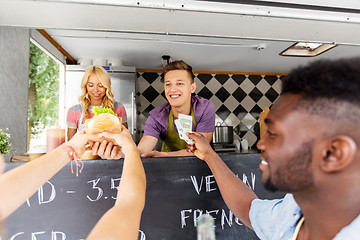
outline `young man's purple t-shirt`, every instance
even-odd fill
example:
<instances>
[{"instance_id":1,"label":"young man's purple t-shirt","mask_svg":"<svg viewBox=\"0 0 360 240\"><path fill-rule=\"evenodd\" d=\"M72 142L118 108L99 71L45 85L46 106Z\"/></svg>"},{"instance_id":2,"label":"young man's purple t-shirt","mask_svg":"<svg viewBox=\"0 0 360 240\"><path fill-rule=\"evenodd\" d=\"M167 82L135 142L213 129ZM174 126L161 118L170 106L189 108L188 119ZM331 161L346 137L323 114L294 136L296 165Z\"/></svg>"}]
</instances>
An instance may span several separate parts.
<instances>
[{"instance_id":1,"label":"young man's purple t-shirt","mask_svg":"<svg viewBox=\"0 0 360 240\"><path fill-rule=\"evenodd\" d=\"M198 132L214 132L215 126L215 111L213 103L209 100L196 96L197 97L192 96L191 99L195 120L197 126L192 125L192 130ZM145 123L144 131L144 135L152 136L159 139L159 138L163 140L166 137L168 128L168 120L170 109L170 105L168 102L150 111L149 116ZM173 129L178 130L173 122Z\"/></svg>"}]
</instances>

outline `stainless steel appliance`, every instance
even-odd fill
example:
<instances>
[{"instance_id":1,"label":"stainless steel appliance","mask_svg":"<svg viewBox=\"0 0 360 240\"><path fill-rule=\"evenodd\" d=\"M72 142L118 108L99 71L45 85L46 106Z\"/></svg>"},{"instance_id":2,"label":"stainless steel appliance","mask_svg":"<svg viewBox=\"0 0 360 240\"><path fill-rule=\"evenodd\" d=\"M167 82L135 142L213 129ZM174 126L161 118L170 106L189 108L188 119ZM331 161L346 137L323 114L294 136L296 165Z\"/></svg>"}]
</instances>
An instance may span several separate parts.
<instances>
[{"instance_id":1,"label":"stainless steel appliance","mask_svg":"<svg viewBox=\"0 0 360 240\"><path fill-rule=\"evenodd\" d=\"M238 149L235 144L231 143L226 143L228 144L213 144L214 151L217 152L237 152L238 150Z\"/></svg>"},{"instance_id":2,"label":"stainless steel appliance","mask_svg":"<svg viewBox=\"0 0 360 240\"><path fill-rule=\"evenodd\" d=\"M127 114L127 121L129 129L133 137L135 137L136 131L136 116L135 93L136 71L135 67L119 66L104 66L111 78L111 82L114 93L115 100L123 104L126 110ZM79 103L79 97L81 93L81 86L80 88L81 81L87 67L88 66L76 65L66 65L65 86L65 105L66 111L72 106Z\"/></svg>"},{"instance_id":3,"label":"stainless steel appliance","mask_svg":"<svg viewBox=\"0 0 360 240\"><path fill-rule=\"evenodd\" d=\"M213 134L213 143L216 144L232 143L234 134L233 131L233 126L224 125L220 125L219 121L215 126L215 130Z\"/></svg>"},{"instance_id":4,"label":"stainless steel appliance","mask_svg":"<svg viewBox=\"0 0 360 240\"><path fill-rule=\"evenodd\" d=\"M215 151L218 152L236 152L238 149L234 143L233 142L234 133L233 130L233 126L223 125L218 122L215 127L215 130L213 134L213 146Z\"/></svg>"}]
</instances>

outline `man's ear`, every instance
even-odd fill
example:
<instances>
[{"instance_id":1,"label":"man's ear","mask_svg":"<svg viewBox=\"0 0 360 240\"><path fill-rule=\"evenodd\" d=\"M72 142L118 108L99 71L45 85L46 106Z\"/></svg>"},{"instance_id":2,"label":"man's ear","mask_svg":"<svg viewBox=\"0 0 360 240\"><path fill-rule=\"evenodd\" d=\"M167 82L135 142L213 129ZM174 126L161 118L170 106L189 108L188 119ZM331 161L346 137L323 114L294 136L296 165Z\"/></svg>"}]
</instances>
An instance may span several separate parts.
<instances>
[{"instance_id":1,"label":"man's ear","mask_svg":"<svg viewBox=\"0 0 360 240\"><path fill-rule=\"evenodd\" d=\"M191 85L191 93L194 93L196 89L196 84L194 81Z\"/></svg>"},{"instance_id":2,"label":"man's ear","mask_svg":"<svg viewBox=\"0 0 360 240\"><path fill-rule=\"evenodd\" d=\"M354 159L357 148L355 141L351 138L347 136L336 136L336 137L329 139L326 145L322 152L322 159L320 164L320 168L326 172L335 172L340 171L350 165Z\"/></svg>"}]
</instances>

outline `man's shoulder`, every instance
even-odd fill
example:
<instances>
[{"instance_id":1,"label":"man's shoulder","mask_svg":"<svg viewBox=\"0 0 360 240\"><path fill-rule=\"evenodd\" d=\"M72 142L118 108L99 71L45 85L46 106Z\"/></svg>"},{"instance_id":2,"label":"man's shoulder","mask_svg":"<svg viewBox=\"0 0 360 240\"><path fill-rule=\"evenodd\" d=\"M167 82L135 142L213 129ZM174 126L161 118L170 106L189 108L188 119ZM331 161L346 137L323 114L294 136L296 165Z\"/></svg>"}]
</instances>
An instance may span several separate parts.
<instances>
[{"instance_id":1,"label":"man's shoulder","mask_svg":"<svg viewBox=\"0 0 360 240\"><path fill-rule=\"evenodd\" d=\"M156 107L149 112L149 113L151 116L160 117L165 115L168 116L170 111L170 104L167 102L163 104L157 107Z\"/></svg>"},{"instance_id":2,"label":"man's shoulder","mask_svg":"<svg viewBox=\"0 0 360 240\"><path fill-rule=\"evenodd\" d=\"M162 105L155 108L149 112L149 116L146 121L145 124L144 132L144 136L147 135L152 136L156 138L158 138L162 136L164 131L166 132L169 113L170 111L170 107L169 103L166 103Z\"/></svg>"},{"instance_id":3,"label":"man's shoulder","mask_svg":"<svg viewBox=\"0 0 360 240\"><path fill-rule=\"evenodd\" d=\"M213 105L212 101L202 97L198 96L193 96L192 99L192 104L194 109L199 108L204 109L211 108L209 109L214 109L214 105Z\"/></svg>"},{"instance_id":4,"label":"man's shoulder","mask_svg":"<svg viewBox=\"0 0 360 240\"><path fill-rule=\"evenodd\" d=\"M293 234L295 229L294 227L301 217L302 213L300 208L297 204L292 194L286 194L284 198L276 199L254 199L252 202L249 214L249 216L253 229L260 239L275 239L274 237L277 237L281 235L281 237L277 239L290 239Z\"/></svg>"},{"instance_id":5,"label":"man's shoulder","mask_svg":"<svg viewBox=\"0 0 360 240\"><path fill-rule=\"evenodd\" d=\"M292 194L286 194L283 198L277 199L257 199L253 200L251 207L251 211L254 211L258 213L254 215L260 215L264 214L265 211L268 211L268 215L273 214L283 217L282 218L289 215L289 216L301 214L301 210L299 206L296 202Z\"/></svg>"},{"instance_id":6,"label":"man's shoulder","mask_svg":"<svg viewBox=\"0 0 360 240\"><path fill-rule=\"evenodd\" d=\"M350 224L345 227L337 234L333 240L341 240L345 239L348 240L352 240L359 239L360 231L360 213Z\"/></svg>"},{"instance_id":7,"label":"man's shoulder","mask_svg":"<svg viewBox=\"0 0 360 240\"><path fill-rule=\"evenodd\" d=\"M209 100L200 96L192 96L192 103L195 104L201 104L208 105L206 104L211 104L213 103Z\"/></svg>"},{"instance_id":8,"label":"man's shoulder","mask_svg":"<svg viewBox=\"0 0 360 240\"><path fill-rule=\"evenodd\" d=\"M197 96L193 97L192 98L192 104L194 112L194 113L196 116L200 116L205 114L209 114L209 116L211 116L215 117L215 109L213 104L210 100Z\"/></svg>"},{"instance_id":9,"label":"man's shoulder","mask_svg":"<svg viewBox=\"0 0 360 240\"><path fill-rule=\"evenodd\" d=\"M288 193L284 195L284 197L276 199L255 199L252 201L265 202L273 202L275 204L279 204L279 203L288 205L292 205L297 206L297 204L295 200L293 195L289 193Z\"/></svg>"}]
</instances>

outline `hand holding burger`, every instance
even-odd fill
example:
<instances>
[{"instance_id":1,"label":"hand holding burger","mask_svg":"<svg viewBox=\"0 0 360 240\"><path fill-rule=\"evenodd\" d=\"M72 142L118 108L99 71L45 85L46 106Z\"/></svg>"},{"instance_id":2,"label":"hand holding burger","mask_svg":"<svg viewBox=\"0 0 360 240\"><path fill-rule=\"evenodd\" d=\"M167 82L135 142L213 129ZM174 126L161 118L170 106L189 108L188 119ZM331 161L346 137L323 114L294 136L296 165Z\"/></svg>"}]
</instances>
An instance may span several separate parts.
<instances>
[{"instance_id":1,"label":"hand holding burger","mask_svg":"<svg viewBox=\"0 0 360 240\"><path fill-rule=\"evenodd\" d=\"M94 117L85 121L85 130L87 134L97 134L103 132L108 132L113 134L116 133L120 133L122 130L121 117L117 117L111 108L95 107L92 110L93 114L94 112ZM115 144L113 145L117 145L112 139L108 139L104 137L98 140L100 142L104 140L106 140Z\"/></svg>"}]
</instances>

